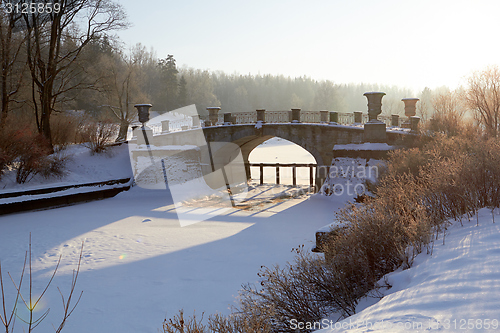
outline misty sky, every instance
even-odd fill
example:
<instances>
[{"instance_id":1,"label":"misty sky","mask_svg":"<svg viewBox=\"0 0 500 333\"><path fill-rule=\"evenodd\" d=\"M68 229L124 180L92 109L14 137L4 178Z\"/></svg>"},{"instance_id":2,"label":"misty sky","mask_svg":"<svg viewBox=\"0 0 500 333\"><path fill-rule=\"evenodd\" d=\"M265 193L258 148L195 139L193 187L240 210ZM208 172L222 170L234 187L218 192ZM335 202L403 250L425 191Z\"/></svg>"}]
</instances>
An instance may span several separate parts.
<instances>
[{"instance_id":1,"label":"misty sky","mask_svg":"<svg viewBox=\"0 0 500 333\"><path fill-rule=\"evenodd\" d=\"M318 80L327 79L339 83L378 83L404 86L419 90L426 86L433 88L446 85L452 88L464 83L464 78L474 70L484 69L488 65L500 64L500 45L498 37L500 33L500 0L461 1L457 0L383 0L333 0L287 1L265 0L241 1L147 0L120 0L134 26L118 34L126 44L141 43L156 50L159 58L173 53L179 66L185 65L196 68L244 74L282 74L286 76L308 76Z\"/></svg>"}]
</instances>

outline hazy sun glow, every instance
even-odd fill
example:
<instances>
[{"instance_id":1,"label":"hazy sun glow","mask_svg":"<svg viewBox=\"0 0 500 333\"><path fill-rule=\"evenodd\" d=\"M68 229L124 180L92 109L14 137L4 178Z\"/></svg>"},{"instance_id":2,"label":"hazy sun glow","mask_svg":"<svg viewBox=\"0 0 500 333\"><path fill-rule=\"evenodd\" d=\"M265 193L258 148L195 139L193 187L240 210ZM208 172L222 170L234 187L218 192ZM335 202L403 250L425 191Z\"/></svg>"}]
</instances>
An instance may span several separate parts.
<instances>
[{"instance_id":1,"label":"hazy sun glow","mask_svg":"<svg viewBox=\"0 0 500 333\"><path fill-rule=\"evenodd\" d=\"M244 2L224 1L208 2L198 1L168 2L153 0L147 4L131 0L121 0L134 27L119 34L127 44L141 43L156 50L159 57L165 57L167 53L175 55L179 65L186 64L190 67L244 74L282 74L286 76L309 76L315 79L327 79L339 83L378 83L399 85L419 90L426 86L433 88L444 85L455 87L472 71L494 64L499 64L499 47L495 40L500 24L496 16L500 9L500 2L492 0L481 1L429 0L415 2L394 0L372 1L333 1L319 0L307 2L297 1L260 1Z\"/></svg>"}]
</instances>

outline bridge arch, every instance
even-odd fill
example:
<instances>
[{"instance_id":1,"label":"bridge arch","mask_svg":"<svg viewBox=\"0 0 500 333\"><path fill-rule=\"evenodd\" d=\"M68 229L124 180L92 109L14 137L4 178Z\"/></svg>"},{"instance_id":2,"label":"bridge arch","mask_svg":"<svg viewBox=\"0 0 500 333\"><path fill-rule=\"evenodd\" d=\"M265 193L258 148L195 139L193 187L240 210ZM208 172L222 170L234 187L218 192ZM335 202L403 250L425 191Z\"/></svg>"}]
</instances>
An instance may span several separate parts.
<instances>
[{"instance_id":1,"label":"bridge arch","mask_svg":"<svg viewBox=\"0 0 500 333\"><path fill-rule=\"evenodd\" d=\"M240 149L242 153L244 162L249 164L249 155L259 145L273 137L279 137L289 141L303 148L313 156L319 168L316 168L316 173L315 182L318 189L321 186L326 178L327 170L324 166L330 166L333 156L332 152L335 141L323 142L324 136L319 133L309 133L306 135L301 135L304 133L297 133L297 129L301 132L310 130L312 126L294 126L279 124L271 124L258 128L252 125L238 125L211 127L203 128L207 142L231 142L237 145ZM247 179L250 179L250 168L247 166L246 171ZM316 126L319 127L327 127L325 126Z\"/></svg>"}]
</instances>

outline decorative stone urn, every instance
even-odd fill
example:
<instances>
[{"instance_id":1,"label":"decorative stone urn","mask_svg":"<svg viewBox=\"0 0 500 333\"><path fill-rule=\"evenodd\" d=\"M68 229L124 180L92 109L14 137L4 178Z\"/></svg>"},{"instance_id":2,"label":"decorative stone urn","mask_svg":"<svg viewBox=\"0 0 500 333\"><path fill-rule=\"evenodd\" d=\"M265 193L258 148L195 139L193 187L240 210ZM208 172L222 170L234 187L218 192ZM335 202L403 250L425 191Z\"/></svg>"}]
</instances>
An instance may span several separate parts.
<instances>
[{"instance_id":1,"label":"decorative stone urn","mask_svg":"<svg viewBox=\"0 0 500 333\"><path fill-rule=\"evenodd\" d=\"M369 120L370 122L375 121L376 123L378 115L382 112L381 105L382 107L382 103L381 101L383 96L386 95L384 92L367 92L363 94L366 96L368 100L368 105L367 103L368 108Z\"/></svg>"},{"instance_id":2,"label":"decorative stone urn","mask_svg":"<svg viewBox=\"0 0 500 333\"><path fill-rule=\"evenodd\" d=\"M153 106L150 104L137 104L133 106L136 108L137 108L139 121L144 125L148 120L149 122L149 109Z\"/></svg>"},{"instance_id":3,"label":"decorative stone urn","mask_svg":"<svg viewBox=\"0 0 500 333\"><path fill-rule=\"evenodd\" d=\"M417 98L403 98L402 101L404 102L405 106L405 115L409 118L416 115L416 104L419 99Z\"/></svg>"}]
</instances>

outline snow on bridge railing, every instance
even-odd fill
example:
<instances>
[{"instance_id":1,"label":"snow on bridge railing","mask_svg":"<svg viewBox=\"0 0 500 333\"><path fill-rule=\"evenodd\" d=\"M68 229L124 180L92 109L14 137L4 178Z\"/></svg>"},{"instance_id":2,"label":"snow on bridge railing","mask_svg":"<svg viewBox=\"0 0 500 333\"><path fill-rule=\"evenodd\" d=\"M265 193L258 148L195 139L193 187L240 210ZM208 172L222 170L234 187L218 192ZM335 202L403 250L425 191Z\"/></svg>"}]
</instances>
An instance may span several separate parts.
<instances>
[{"instance_id":1,"label":"snow on bridge railing","mask_svg":"<svg viewBox=\"0 0 500 333\"><path fill-rule=\"evenodd\" d=\"M269 111L261 109L253 112L243 112L227 113L219 112L221 108L206 108L209 112L209 116L202 116L200 120L195 122L192 117L181 119L164 120L161 123L149 124L154 134L172 132L190 129L196 127L217 126L239 124L254 124L260 121L267 123L320 123L346 125L359 125L367 123L369 119L369 115L360 111L350 112L322 111L301 111L300 109L284 110L275 110ZM377 119L385 123L387 127L397 127L401 126L399 115L379 115Z\"/></svg>"},{"instance_id":2,"label":"snow on bridge railing","mask_svg":"<svg viewBox=\"0 0 500 333\"><path fill-rule=\"evenodd\" d=\"M349 113L345 112L327 111L302 111L301 109L283 110L272 110L270 111L261 109L253 112L241 112L227 113L219 112L221 108L207 108L209 115L203 117L204 126L216 126L234 124L252 124L261 121L268 123L288 123L292 122L309 123L335 123L344 125L357 124L355 123L363 124L367 122L369 118L367 113L365 114L359 111ZM390 118L380 120L389 125Z\"/></svg>"}]
</instances>

